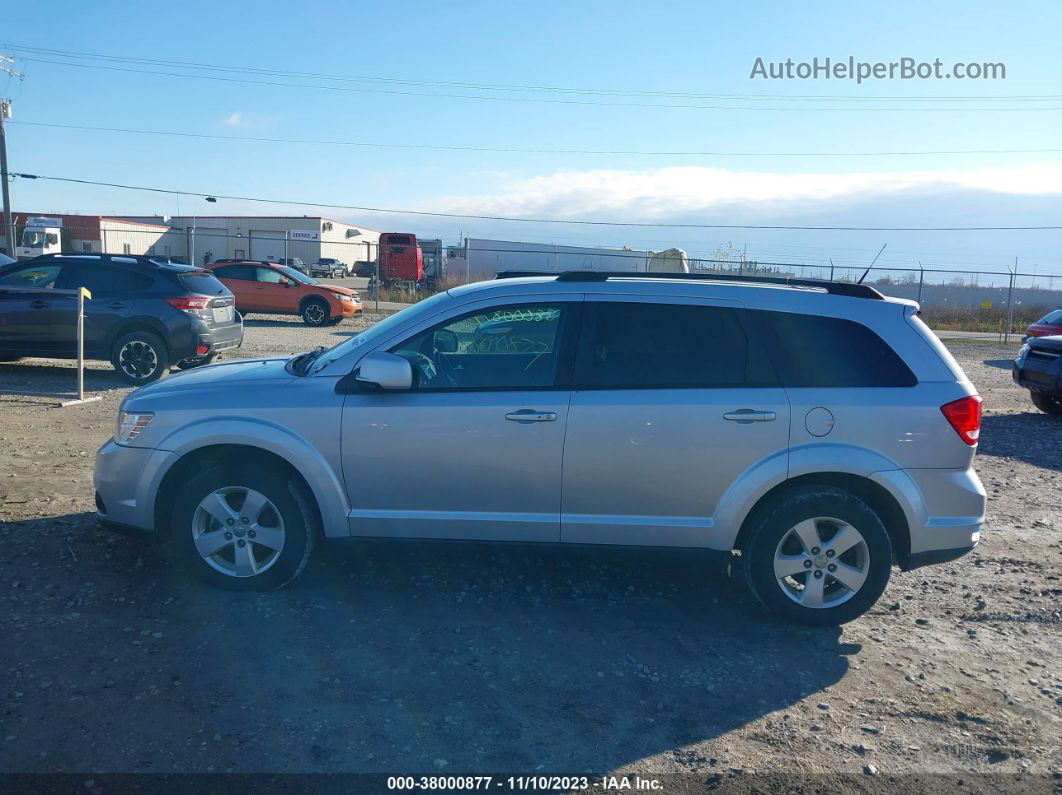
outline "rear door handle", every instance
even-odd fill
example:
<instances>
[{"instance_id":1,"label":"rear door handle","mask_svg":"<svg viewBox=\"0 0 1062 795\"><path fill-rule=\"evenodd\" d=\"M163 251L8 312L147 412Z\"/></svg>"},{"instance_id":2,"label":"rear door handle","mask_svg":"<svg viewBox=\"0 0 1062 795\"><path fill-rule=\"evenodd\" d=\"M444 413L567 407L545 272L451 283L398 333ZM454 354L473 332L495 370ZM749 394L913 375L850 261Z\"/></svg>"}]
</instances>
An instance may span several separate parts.
<instances>
[{"instance_id":1,"label":"rear door handle","mask_svg":"<svg viewBox=\"0 0 1062 795\"><path fill-rule=\"evenodd\" d=\"M33 309L46 309L49 307L49 303L47 301L39 300L35 300L30 303L30 307Z\"/></svg>"},{"instance_id":2,"label":"rear door handle","mask_svg":"<svg viewBox=\"0 0 1062 795\"><path fill-rule=\"evenodd\" d=\"M772 411L761 411L749 409L740 409L735 411L726 413L723 416L724 420L742 423L775 421L776 417L776 413Z\"/></svg>"},{"instance_id":3,"label":"rear door handle","mask_svg":"<svg viewBox=\"0 0 1062 795\"><path fill-rule=\"evenodd\" d=\"M553 412L542 412L529 409L525 409L508 413L505 416L505 420L523 423L546 422L552 422L557 420L557 414Z\"/></svg>"},{"instance_id":4,"label":"rear door handle","mask_svg":"<svg viewBox=\"0 0 1062 795\"><path fill-rule=\"evenodd\" d=\"M109 308L116 309L126 308L126 302L117 301L109 304Z\"/></svg>"}]
</instances>

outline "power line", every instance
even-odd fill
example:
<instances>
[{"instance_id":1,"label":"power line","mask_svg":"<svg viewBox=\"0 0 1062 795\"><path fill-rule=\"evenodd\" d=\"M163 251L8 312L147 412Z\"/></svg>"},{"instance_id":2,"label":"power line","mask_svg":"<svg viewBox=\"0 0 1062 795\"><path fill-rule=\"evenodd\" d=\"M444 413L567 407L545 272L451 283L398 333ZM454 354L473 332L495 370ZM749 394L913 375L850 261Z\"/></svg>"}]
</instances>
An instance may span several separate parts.
<instances>
[{"instance_id":1,"label":"power line","mask_svg":"<svg viewBox=\"0 0 1062 795\"><path fill-rule=\"evenodd\" d=\"M31 126L89 131L111 132L215 140L224 140L376 148L391 148L413 150L458 151L512 153L644 156L763 157L855 157L965 155L986 154L1042 154L1062 152L1062 148L1024 149L991 149L843 152L748 152L704 151L662 151L559 149L390 143L375 142L212 134L184 132L169 130L153 130L40 122L20 120L8 123Z\"/></svg>"},{"instance_id":2,"label":"power line","mask_svg":"<svg viewBox=\"0 0 1062 795\"><path fill-rule=\"evenodd\" d=\"M25 179L44 180L166 194L296 206L302 206L401 215L523 223L623 227L701 229L783 230L796 231L864 231L887 232L964 232L987 231L1050 231L1062 229L1062 225L1022 226L915 227L813 226L795 225L709 224L642 222L531 218L479 214L400 209L230 195L212 192L169 189L26 173L13 173L13 176Z\"/></svg>"},{"instance_id":3,"label":"power line","mask_svg":"<svg viewBox=\"0 0 1062 795\"><path fill-rule=\"evenodd\" d=\"M209 74L196 74L147 69L137 69L89 63L77 63L22 56L25 61L71 67L137 74L153 75L244 84L306 89L348 93L370 93L374 94L499 102L615 107L747 111L832 112L1005 112L1060 111L1062 107L922 107L773 107L730 105L708 105L677 103L614 102L534 97L495 96L399 90L283 82L271 80L253 80Z\"/></svg>"},{"instance_id":4,"label":"power line","mask_svg":"<svg viewBox=\"0 0 1062 795\"><path fill-rule=\"evenodd\" d=\"M886 95L878 96L793 94L703 93L672 91L598 88L524 84L501 84L478 82L430 80L361 75L344 75L316 72L268 69L260 67L238 66L111 55L102 53L11 45L5 45L8 49L71 59L92 60L116 63L148 65L244 74L277 76L304 79L311 78L342 82L373 82L387 84L515 92L545 92L608 96L661 97L692 99L716 99L762 101L792 101L796 100L876 102L883 101L986 101L1055 101L1062 98L1059 94L1037 95L998 95L976 96L946 95Z\"/></svg>"}]
</instances>

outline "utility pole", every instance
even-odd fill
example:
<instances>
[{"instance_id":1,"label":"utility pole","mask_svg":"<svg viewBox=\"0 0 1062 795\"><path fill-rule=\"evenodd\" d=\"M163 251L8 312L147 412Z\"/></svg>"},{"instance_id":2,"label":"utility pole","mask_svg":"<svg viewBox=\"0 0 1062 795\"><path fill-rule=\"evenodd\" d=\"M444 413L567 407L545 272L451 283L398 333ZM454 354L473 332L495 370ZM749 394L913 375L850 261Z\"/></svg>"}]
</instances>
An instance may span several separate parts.
<instances>
[{"instance_id":1,"label":"utility pole","mask_svg":"<svg viewBox=\"0 0 1062 795\"><path fill-rule=\"evenodd\" d=\"M6 134L3 122L11 117L11 101L0 96L0 181L2 181L2 195L4 219L4 236L7 255L15 259L14 224L11 207L9 187L9 175L6 140ZM7 56L0 55L0 71L21 81L23 77L22 73L13 68L14 58Z\"/></svg>"}]
</instances>

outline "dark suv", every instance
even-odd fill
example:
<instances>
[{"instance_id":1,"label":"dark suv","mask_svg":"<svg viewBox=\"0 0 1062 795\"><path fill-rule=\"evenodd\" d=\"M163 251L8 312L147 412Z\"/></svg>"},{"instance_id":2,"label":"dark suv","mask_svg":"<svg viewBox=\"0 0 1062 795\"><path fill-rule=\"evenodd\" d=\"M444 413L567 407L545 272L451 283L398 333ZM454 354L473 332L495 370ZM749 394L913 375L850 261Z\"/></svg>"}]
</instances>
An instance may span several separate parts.
<instances>
[{"instance_id":1,"label":"dark suv","mask_svg":"<svg viewBox=\"0 0 1062 795\"><path fill-rule=\"evenodd\" d=\"M86 358L110 360L121 377L138 386L160 378L172 364L184 369L208 363L221 351L240 347L244 329L231 292L209 271L185 265L163 263L141 256L97 254L61 254L44 256L0 267L0 360L11 361L26 356L72 359L77 357L77 300L73 295L57 294L52 290L86 287L93 297L84 304L84 345Z\"/></svg>"},{"instance_id":2,"label":"dark suv","mask_svg":"<svg viewBox=\"0 0 1062 795\"><path fill-rule=\"evenodd\" d=\"M1062 335L1051 336L1030 337L1021 349L1012 367L1013 380L1020 386L1029 389L1031 400L1037 408L1046 413L1062 417Z\"/></svg>"}]
</instances>

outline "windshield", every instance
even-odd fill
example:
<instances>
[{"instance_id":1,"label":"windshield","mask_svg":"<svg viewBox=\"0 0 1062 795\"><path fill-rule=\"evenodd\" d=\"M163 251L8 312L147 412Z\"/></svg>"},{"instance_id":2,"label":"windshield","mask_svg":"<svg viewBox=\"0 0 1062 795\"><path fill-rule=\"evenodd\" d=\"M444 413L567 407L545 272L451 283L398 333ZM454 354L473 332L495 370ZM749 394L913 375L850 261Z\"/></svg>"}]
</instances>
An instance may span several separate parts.
<instances>
[{"instance_id":1,"label":"windshield","mask_svg":"<svg viewBox=\"0 0 1062 795\"><path fill-rule=\"evenodd\" d=\"M26 229L23 234L22 242L22 246L27 247L42 247L44 242L44 233L39 231L33 231Z\"/></svg>"},{"instance_id":2,"label":"windshield","mask_svg":"<svg viewBox=\"0 0 1062 795\"><path fill-rule=\"evenodd\" d=\"M381 320L362 333L348 339L330 349L318 358L321 367L365 345L369 345L390 335L393 330L423 314L429 314L435 311L439 305L451 299L449 293L444 291L404 309Z\"/></svg>"},{"instance_id":3,"label":"windshield","mask_svg":"<svg viewBox=\"0 0 1062 795\"><path fill-rule=\"evenodd\" d=\"M286 276L298 282L309 285L318 285L317 281L307 276L299 271L287 266L279 266L278 269L282 271Z\"/></svg>"}]
</instances>

